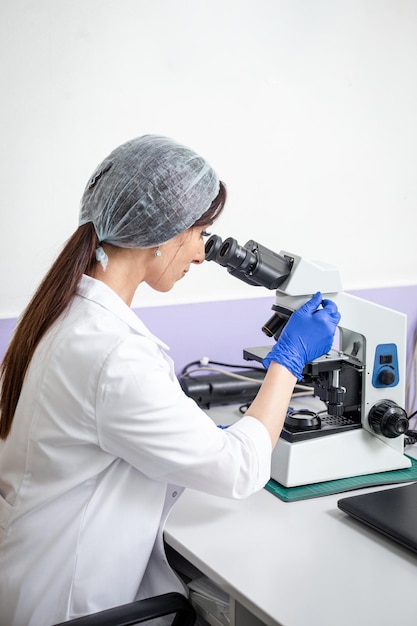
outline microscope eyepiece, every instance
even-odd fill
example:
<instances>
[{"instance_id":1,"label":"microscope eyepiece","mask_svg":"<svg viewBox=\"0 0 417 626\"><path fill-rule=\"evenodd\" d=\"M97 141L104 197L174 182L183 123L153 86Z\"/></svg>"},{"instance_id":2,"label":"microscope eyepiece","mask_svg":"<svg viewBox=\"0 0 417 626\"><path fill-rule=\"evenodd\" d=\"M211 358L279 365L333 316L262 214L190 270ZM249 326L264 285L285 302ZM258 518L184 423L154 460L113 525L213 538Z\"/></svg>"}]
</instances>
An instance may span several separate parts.
<instances>
[{"instance_id":1,"label":"microscope eyepiece","mask_svg":"<svg viewBox=\"0 0 417 626\"><path fill-rule=\"evenodd\" d=\"M205 245L205 257L207 261L215 260L218 253L222 245L222 239L217 235L210 236Z\"/></svg>"},{"instance_id":2,"label":"microscope eyepiece","mask_svg":"<svg viewBox=\"0 0 417 626\"><path fill-rule=\"evenodd\" d=\"M223 241L218 235L212 235L207 241L205 247L206 260L213 260L220 265L227 268L228 272L245 282L252 285L265 287L269 289L275 289L289 276L292 265L292 260L279 255L253 240L248 241L244 246L239 245L235 239L230 237Z\"/></svg>"},{"instance_id":3,"label":"microscope eyepiece","mask_svg":"<svg viewBox=\"0 0 417 626\"><path fill-rule=\"evenodd\" d=\"M246 276L250 277L258 262L257 256L249 248L240 246L234 238L229 237L222 243L216 259L217 263L227 268L239 270L239 272L243 272Z\"/></svg>"}]
</instances>

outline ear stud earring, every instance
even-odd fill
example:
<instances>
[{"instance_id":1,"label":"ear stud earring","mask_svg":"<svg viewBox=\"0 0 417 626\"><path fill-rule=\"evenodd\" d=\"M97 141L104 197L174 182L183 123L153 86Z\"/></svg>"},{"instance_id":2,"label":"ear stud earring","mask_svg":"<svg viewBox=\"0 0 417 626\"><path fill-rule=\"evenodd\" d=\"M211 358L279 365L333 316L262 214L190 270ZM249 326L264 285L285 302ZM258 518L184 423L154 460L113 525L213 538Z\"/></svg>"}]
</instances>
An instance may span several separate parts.
<instances>
[{"instance_id":1,"label":"ear stud earring","mask_svg":"<svg viewBox=\"0 0 417 626\"><path fill-rule=\"evenodd\" d=\"M154 254L155 257L161 257L162 255L162 253L160 249L158 248L160 247L158 247Z\"/></svg>"}]
</instances>

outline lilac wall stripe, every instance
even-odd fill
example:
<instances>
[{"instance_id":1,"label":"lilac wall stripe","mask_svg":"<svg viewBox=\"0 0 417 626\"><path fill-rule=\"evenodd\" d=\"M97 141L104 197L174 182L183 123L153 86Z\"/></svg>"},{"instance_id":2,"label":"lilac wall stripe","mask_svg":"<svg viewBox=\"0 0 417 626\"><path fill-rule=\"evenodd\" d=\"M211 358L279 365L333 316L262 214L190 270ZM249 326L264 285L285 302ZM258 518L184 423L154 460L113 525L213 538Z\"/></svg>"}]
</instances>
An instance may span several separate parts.
<instances>
[{"instance_id":1,"label":"lilac wall stripe","mask_svg":"<svg viewBox=\"0 0 417 626\"><path fill-rule=\"evenodd\" d=\"M170 353L176 364L177 374L188 363L206 356L214 360L245 365L242 355L243 348L268 344L272 342L262 333L261 328L271 315L271 307L274 302L274 295L252 299L173 305L134 310L153 333L159 337L170 346ZM408 315L408 352L410 356L417 329L417 286L412 286L351 291L353 294L385 306L396 309ZM0 358L2 358L16 323L16 319L2 319L0 323Z\"/></svg>"}]
</instances>

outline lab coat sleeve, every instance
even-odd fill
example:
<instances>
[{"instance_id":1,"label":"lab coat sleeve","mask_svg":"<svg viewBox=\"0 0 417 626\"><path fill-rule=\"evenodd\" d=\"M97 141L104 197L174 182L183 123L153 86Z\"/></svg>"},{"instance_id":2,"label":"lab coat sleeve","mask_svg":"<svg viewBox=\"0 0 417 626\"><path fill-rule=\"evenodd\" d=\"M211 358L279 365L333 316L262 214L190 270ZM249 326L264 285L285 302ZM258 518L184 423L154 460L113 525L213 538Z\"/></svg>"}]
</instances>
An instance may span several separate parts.
<instances>
[{"instance_id":1,"label":"lab coat sleeve","mask_svg":"<svg viewBox=\"0 0 417 626\"><path fill-rule=\"evenodd\" d=\"M271 443L268 432L259 420L246 416L227 429L219 429L209 417L182 391L174 372L172 361L152 338L132 334L123 340L109 355L102 368L96 391L96 425L99 443L103 450L126 461L150 478L192 488L223 497L243 498L262 488L270 478Z\"/></svg>"}]
</instances>

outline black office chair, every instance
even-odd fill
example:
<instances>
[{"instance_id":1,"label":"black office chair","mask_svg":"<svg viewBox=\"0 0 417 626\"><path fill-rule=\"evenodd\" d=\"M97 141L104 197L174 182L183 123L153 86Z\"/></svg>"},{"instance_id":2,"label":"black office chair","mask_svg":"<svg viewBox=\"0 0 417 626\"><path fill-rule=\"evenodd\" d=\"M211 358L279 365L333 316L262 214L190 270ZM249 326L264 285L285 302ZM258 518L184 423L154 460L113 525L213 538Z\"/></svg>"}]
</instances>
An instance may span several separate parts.
<instances>
[{"instance_id":1,"label":"black office chair","mask_svg":"<svg viewBox=\"0 0 417 626\"><path fill-rule=\"evenodd\" d=\"M196 619L196 612L188 599L179 593L172 592L112 608L55 625L58 626L132 626L149 620L168 615L176 615L171 626L194 626Z\"/></svg>"}]
</instances>

